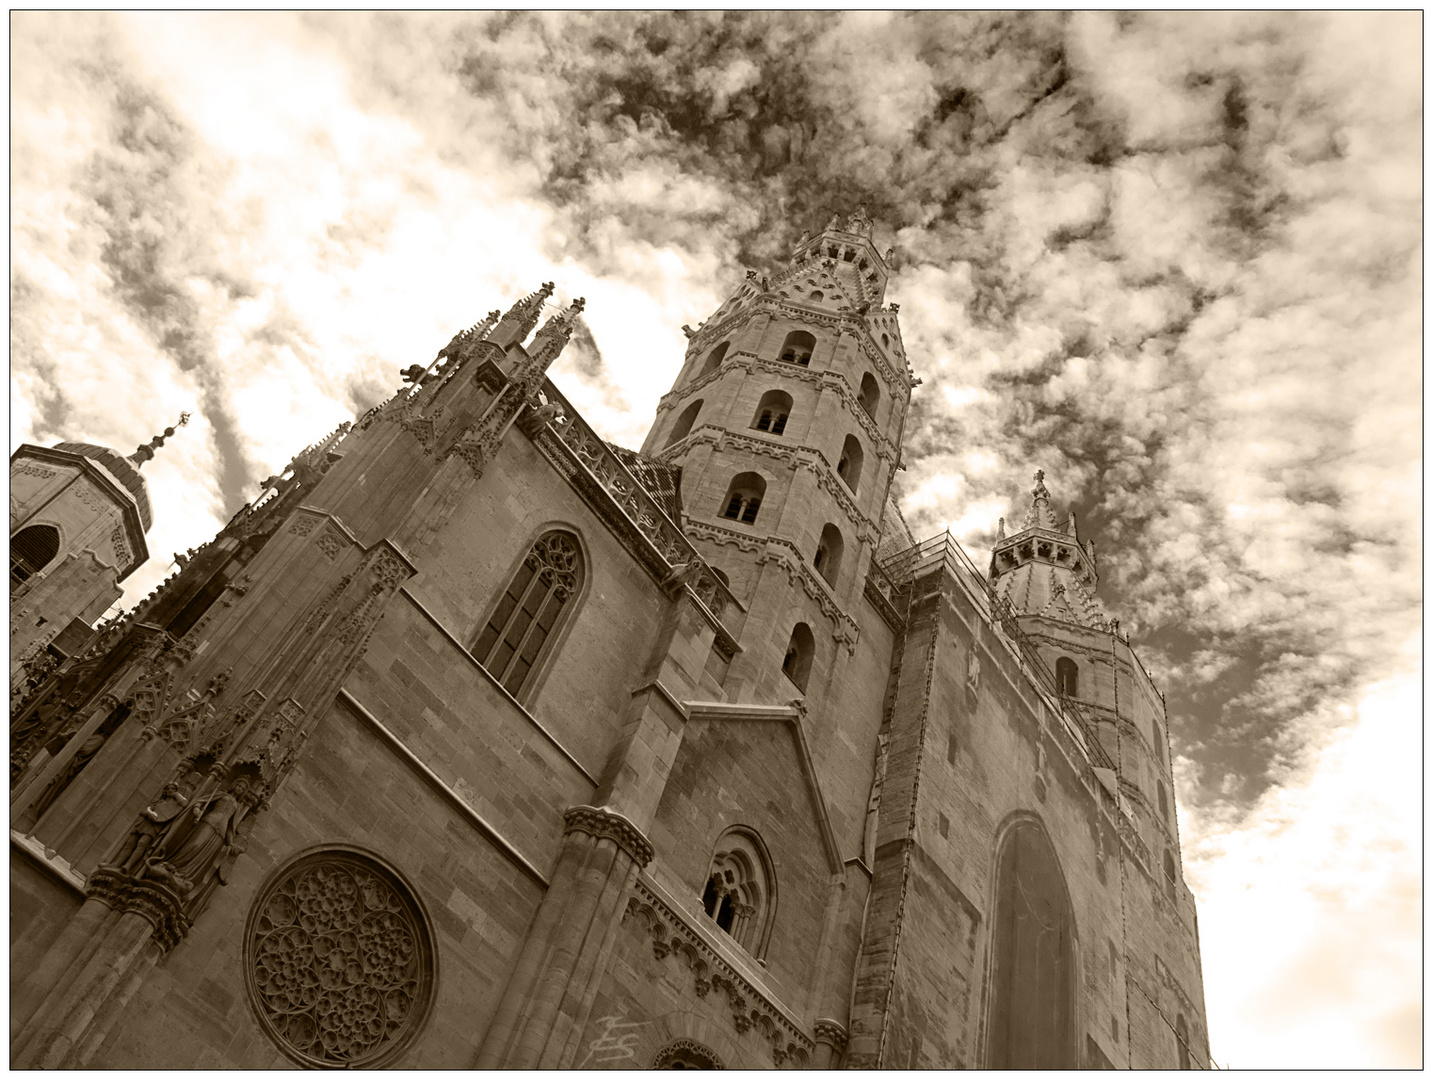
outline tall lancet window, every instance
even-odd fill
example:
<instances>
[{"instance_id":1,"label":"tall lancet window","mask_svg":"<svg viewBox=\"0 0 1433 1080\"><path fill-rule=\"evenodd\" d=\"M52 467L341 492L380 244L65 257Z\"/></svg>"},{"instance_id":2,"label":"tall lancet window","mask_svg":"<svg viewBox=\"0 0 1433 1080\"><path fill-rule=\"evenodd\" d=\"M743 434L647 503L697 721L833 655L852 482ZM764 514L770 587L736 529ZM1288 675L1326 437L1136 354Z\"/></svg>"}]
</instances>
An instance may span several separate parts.
<instances>
[{"instance_id":1,"label":"tall lancet window","mask_svg":"<svg viewBox=\"0 0 1433 1080\"><path fill-rule=\"evenodd\" d=\"M499 602L473 648L474 657L514 696L519 696L531 672L568 613L582 583L583 563L577 539L568 532L553 531L543 534L533 545Z\"/></svg>"}]
</instances>

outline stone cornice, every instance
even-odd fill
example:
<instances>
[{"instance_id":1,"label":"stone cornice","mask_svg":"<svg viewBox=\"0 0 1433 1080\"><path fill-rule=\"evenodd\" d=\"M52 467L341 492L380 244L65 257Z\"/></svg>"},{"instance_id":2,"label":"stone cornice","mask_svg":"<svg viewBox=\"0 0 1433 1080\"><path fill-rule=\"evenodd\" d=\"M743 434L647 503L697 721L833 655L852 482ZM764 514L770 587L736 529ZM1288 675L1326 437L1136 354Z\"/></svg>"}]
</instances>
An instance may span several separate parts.
<instances>
[{"instance_id":1,"label":"stone cornice","mask_svg":"<svg viewBox=\"0 0 1433 1080\"><path fill-rule=\"evenodd\" d=\"M651 937L653 954L660 961L673 954L681 958L693 974L695 993L704 999L713 989L723 990L730 1010L730 1021L739 1035L756 1028L770 1045L773 1063L779 1065L791 1057L799 1068L809 1063L816 1041L804 1031L794 1015L730 962L670 904L659 894L660 888L646 876L637 878L634 896L629 900L624 919L639 916Z\"/></svg>"},{"instance_id":2,"label":"stone cornice","mask_svg":"<svg viewBox=\"0 0 1433 1080\"><path fill-rule=\"evenodd\" d=\"M778 461L791 471L803 466L814 471L819 486L828 492L844 512L855 536L862 542L873 544L879 540L880 532L876 522L859 509L849 489L820 451L802 445L780 446L770 441L712 425L703 425L668 450L687 449L705 443L719 450L735 447ZM675 456L664 450L659 459Z\"/></svg>"},{"instance_id":3,"label":"stone cornice","mask_svg":"<svg viewBox=\"0 0 1433 1080\"><path fill-rule=\"evenodd\" d=\"M813 571L803 555L791 541L770 535L766 540L767 551L757 559L758 565L774 565L786 571L789 584L795 586L799 580L804 592L817 603L821 611L833 625L832 638L846 646L848 654L853 654L860 632L859 625L837 602L828 584ZM783 547L786 551L772 551L773 547Z\"/></svg>"},{"instance_id":4,"label":"stone cornice","mask_svg":"<svg viewBox=\"0 0 1433 1080\"><path fill-rule=\"evenodd\" d=\"M646 867L653 857L653 848L650 842L633 823L623 815L597 807L581 805L571 807L564 812L564 835L576 832L584 833L598 839L610 839L636 862L639 868Z\"/></svg>"}]
</instances>

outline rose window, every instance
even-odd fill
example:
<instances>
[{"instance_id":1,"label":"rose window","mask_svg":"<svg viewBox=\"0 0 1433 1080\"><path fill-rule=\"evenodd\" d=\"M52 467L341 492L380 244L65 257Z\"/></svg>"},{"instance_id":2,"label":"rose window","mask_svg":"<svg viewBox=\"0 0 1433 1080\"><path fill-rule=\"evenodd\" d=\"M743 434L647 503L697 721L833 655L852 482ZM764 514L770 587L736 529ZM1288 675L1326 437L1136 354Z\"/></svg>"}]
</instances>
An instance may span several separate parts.
<instances>
[{"instance_id":1,"label":"rose window","mask_svg":"<svg viewBox=\"0 0 1433 1080\"><path fill-rule=\"evenodd\" d=\"M262 893L250 917L246 940L246 966L252 998L264 1027L285 1052L303 1064L332 1067L370 1066L386 1063L402 1050L420 1027L433 993L433 949L430 931L410 890L389 869L353 851L326 851L302 857L279 872Z\"/></svg>"}]
</instances>

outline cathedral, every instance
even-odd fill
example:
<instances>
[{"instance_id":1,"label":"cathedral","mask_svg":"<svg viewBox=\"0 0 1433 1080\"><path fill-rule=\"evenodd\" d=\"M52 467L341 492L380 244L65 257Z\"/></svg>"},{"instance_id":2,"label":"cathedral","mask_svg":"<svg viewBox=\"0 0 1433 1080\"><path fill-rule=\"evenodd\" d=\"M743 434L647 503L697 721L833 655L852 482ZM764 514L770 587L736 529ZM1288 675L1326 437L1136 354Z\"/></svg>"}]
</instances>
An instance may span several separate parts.
<instances>
[{"instance_id":1,"label":"cathedral","mask_svg":"<svg viewBox=\"0 0 1433 1080\"><path fill-rule=\"evenodd\" d=\"M133 610L97 624L141 563L154 513L141 469L175 428L128 456L95 444L21 445L11 462L11 1067L21 1068L1209 1068L1195 901L1182 876L1164 700L1119 624L1100 607L1096 552L1036 472L1022 520L1002 523L988 565L978 566L947 534L917 543L891 498L915 378L886 289L890 263L861 210L801 238L784 267L754 273L695 331L640 452L604 442L548 377L584 307L553 305L551 283L458 334L385 401L305 450Z\"/></svg>"}]
</instances>

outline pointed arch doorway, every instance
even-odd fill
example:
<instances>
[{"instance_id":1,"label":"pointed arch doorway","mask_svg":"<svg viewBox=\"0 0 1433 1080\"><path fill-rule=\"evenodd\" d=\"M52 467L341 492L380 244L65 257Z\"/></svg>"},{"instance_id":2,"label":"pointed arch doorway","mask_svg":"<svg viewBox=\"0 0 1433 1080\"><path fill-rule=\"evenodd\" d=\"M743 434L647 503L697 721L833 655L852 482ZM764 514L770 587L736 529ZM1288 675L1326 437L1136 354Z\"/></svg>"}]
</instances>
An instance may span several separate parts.
<instances>
[{"instance_id":1,"label":"pointed arch doorway","mask_svg":"<svg viewBox=\"0 0 1433 1080\"><path fill-rule=\"evenodd\" d=\"M1043 828L1034 820L1021 820L1005 833L997 861L992 958L992 992L987 1044L987 1066L993 1069L1073 1069L1079 1066L1076 1038L1075 991L1078 982L1075 970L1075 928L1068 891L1053 847Z\"/></svg>"}]
</instances>

